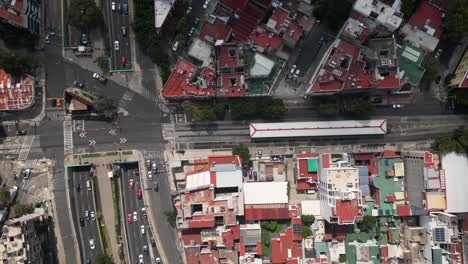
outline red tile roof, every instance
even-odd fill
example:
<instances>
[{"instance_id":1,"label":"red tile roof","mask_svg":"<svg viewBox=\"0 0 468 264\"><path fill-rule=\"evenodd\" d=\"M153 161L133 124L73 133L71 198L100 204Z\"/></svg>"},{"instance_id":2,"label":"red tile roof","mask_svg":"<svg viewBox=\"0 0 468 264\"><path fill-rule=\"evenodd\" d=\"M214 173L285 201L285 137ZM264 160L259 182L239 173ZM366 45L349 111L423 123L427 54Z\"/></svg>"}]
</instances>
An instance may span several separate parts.
<instances>
[{"instance_id":1,"label":"red tile roof","mask_svg":"<svg viewBox=\"0 0 468 264\"><path fill-rule=\"evenodd\" d=\"M198 229L191 229L187 230L182 230L181 233L181 238L185 246L189 246L194 244L197 245L201 245L202 243L202 241L200 231L202 230ZM193 244L192 242L193 240Z\"/></svg>"},{"instance_id":2,"label":"red tile roof","mask_svg":"<svg viewBox=\"0 0 468 264\"><path fill-rule=\"evenodd\" d=\"M433 35L438 38L440 38L442 31L442 20L444 13L434 6L430 4L424 0L420 4L418 8L414 14L413 14L408 22L411 25L416 27L420 30L424 31L425 26L427 25L434 29L435 31Z\"/></svg>"},{"instance_id":3,"label":"red tile roof","mask_svg":"<svg viewBox=\"0 0 468 264\"><path fill-rule=\"evenodd\" d=\"M288 204L282 205L257 205L259 206L246 205L244 211L244 216L246 220L266 220L285 219L289 219L289 215Z\"/></svg>"},{"instance_id":4,"label":"red tile roof","mask_svg":"<svg viewBox=\"0 0 468 264\"><path fill-rule=\"evenodd\" d=\"M187 247L185 248L184 248L187 264L199 264L200 262L199 256L200 254L200 248L198 247Z\"/></svg>"},{"instance_id":5,"label":"red tile roof","mask_svg":"<svg viewBox=\"0 0 468 264\"><path fill-rule=\"evenodd\" d=\"M332 208L332 211L338 219L338 224L342 225L347 223L351 223L355 221L355 218L359 216L363 216L363 212L362 207L358 205L358 201L357 199L351 200L345 200L337 199L336 202L336 208Z\"/></svg>"},{"instance_id":6,"label":"red tile roof","mask_svg":"<svg viewBox=\"0 0 468 264\"><path fill-rule=\"evenodd\" d=\"M1 8L0 9L0 18L10 21L14 23L22 26L23 24L23 18L21 15L17 15L12 13L5 9ZM21 12L21 8L20 10L16 10L19 12ZM21 1L20 1L21 3L23 2ZM17 8L12 8L15 9ZM22 4L21 5L22 7Z\"/></svg>"},{"instance_id":7,"label":"red tile roof","mask_svg":"<svg viewBox=\"0 0 468 264\"><path fill-rule=\"evenodd\" d=\"M272 263L297 263L297 258L302 258L302 247L301 243L302 239L302 234L294 234L293 227L288 227L284 233L280 234L280 238L273 239L271 240L272 256ZM302 222L299 218L299 221L292 221L293 225L298 224L302 227Z\"/></svg>"},{"instance_id":8,"label":"red tile roof","mask_svg":"<svg viewBox=\"0 0 468 264\"><path fill-rule=\"evenodd\" d=\"M207 254L200 254L199 257L200 263L207 264L218 264L218 251L216 250L212 250L211 253Z\"/></svg>"},{"instance_id":9,"label":"red tile roof","mask_svg":"<svg viewBox=\"0 0 468 264\"><path fill-rule=\"evenodd\" d=\"M196 66L183 59L180 59L176 66L176 67L165 84L162 92L164 97L169 98L201 97L212 97L215 93L215 89L213 88L214 82L214 71L210 68L206 68L202 69L201 74L194 83L188 83L188 80L192 72L197 70ZM206 82L208 88L202 88L201 82Z\"/></svg>"},{"instance_id":10,"label":"red tile roof","mask_svg":"<svg viewBox=\"0 0 468 264\"><path fill-rule=\"evenodd\" d=\"M256 30L251 34L250 39L259 46L267 50L270 46L272 49L278 49L281 45L282 41L281 37L273 33L267 29L263 26L258 26Z\"/></svg>"},{"instance_id":11,"label":"red tile roof","mask_svg":"<svg viewBox=\"0 0 468 264\"><path fill-rule=\"evenodd\" d=\"M275 32L279 32L282 26L288 17L289 15L289 11L281 7L275 9L270 18L270 20L275 21L276 23L274 27Z\"/></svg>"},{"instance_id":12,"label":"red tile roof","mask_svg":"<svg viewBox=\"0 0 468 264\"><path fill-rule=\"evenodd\" d=\"M318 173L316 172L309 172L308 169L308 160L311 159L318 159L318 158L317 154L313 153L309 153L305 154L297 154L296 157L298 165L298 181L296 185L296 189L300 190L304 190L317 189L316 182L317 184Z\"/></svg>"},{"instance_id":13,"label":"red tile roof","mask_svg":"<svg viewBox=\"0 0 468 264\"><path fill-rule=\"evenodd\" d=\"M289 23L289 25L284 33L287 37L295 41L298 41L302 35L303 28L294 20Z\"/></svg>"},{"instance_id":14,"label":"red tile roof","mask_svg":"<svg viewBox=\"0 0 468 264\"><path fill-rule=\"evenodd\" d=\"M27 108L31 106L34 102L34 82L33 78L29 77L24 77L19 83L15 83L11 75L7 74L3 69L0 69L0 110L22 110Z\"/></svg>"},{"instance_id":15,"label":"red tile roof","mask_svg":"<svg viewBox=\"0 0 468 264\"><path fill-rule=\"evenodd\" d=\"M215 19L214 23L210 23L206 21L204 23L201 29L201 31L200 36L206 39L211 41L222 40L226 41L231 33L231 27L225 24L222 20L218 19Z\"/></svg>"},{"instance_id":16,"label":"red tile roof","mask_svg":"<svg viewBox=\"0 0 468 264\"><path fill-rule=\"evenodd\" d=\"M240 240L240 228L239 224L236 225L231 227L227 230L222 233L222 237L224 245L224 246L229 248L234 247L234 244L235 242Z\"/></svg>"},{"instance_id":17,"label":"red tile roof","mask_svg":"<svg viewBox=\"0 0 468 264\"><path fill-rule=\"evenodd\" d=\"M234 10L240 10L246 7L248 0L222 0L222 3L227 6Z\"/></svg>"},{"instance_id":18,"label":"red tile roof","mask_svg":"<svg viewBox=\"0 0 468 264\"><path fill-rule=\"evenodd\" d=\"M398 216L410 216L411 214L410 206L408 205L397 205Z\"/></svg>"},{"instance_id":19,"label":"red tile roof","mask_svg":"<svg viewBox=\"0 0 468 264\"><path fill-rule=\"evenodd\" d=\"M231 21L233 40L240 42L244 42L249 39L249 37L255 28L258 23L262 20L265 15L264 11L259 9L252 5L248 4L248 5L237 13L239 19L232 19Z\"/></svg>"}]
</instances>

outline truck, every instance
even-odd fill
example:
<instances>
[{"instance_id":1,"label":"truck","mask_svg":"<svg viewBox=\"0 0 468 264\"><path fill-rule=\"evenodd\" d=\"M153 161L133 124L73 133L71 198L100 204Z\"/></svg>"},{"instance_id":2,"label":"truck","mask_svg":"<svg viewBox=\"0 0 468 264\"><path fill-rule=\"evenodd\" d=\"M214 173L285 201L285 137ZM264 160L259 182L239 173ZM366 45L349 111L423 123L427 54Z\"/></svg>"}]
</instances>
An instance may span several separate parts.
<instances>
[{"instance_id":1,"label":"truck","mask_svg":"<svg viewBox=\"0 0 468 264\"><path fill-rule=\"evenodd\" d=\"M104 84L107 82L107 78L104 76L97 73L93 73L93 78L99 81Z\"/></svg>"}]
</instances>

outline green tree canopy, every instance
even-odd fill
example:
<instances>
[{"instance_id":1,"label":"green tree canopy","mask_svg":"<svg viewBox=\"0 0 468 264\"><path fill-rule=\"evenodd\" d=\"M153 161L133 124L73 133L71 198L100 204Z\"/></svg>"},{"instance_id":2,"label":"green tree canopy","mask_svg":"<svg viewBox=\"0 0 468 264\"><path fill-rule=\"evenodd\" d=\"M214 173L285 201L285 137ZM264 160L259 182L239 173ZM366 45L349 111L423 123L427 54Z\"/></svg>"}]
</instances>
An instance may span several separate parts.
<instances>
[{"instance_id":1,"label":"green tree canopy","mask_svg":"<svg viewBox=\"0 0 468 264\"><path fill-rule=\"evenodd\" d=\"M447 16L445 20L443 25L445 30L444 34L448 37L448 39L454 42L460 42L464 37L468 36L468 0L450 0L449 3L449 10L446 14Z\"/></svg>"},{"instance_id":2,"label":"green tree canopy","mask_svg":"<svg viewBox=\"0 0 468 264\"><path fill-rule=\"evenodd\" d=\"M377 218L373 216L367 215L366 215L361 222L358 223L358 225L361 231L364 232L368 232L372 230L375 226L376 220Z\"/></svg>"},{"instance_id":3,"label":"green tree canopy","mask_svg":"<svg viewBox=\"0 0 468 264\"><path fill-rule=\"evenodd\" d=\"M465 130L464 127L460 127L455 130L449 135L441 137L436 140L436 144L440 152L444 154L452 152L461 153L468 153L468 130Z\"/></svg>"},{"instance_id":4,"label":"green tree canopy","mask_svg":"<svg viewBox=\"0 0 468 264\"><path fill-rule=\"evenodd\" d=\"M191 117L193 121L197 122L206 121L213 121L219 118L221 118L224 113L224 105L220 104L210 105L212 104L195 104L189 101L185 101L182 105L185 112Z\"/></svg>"},{"instance_id":5,"label":"green tree canopy","mask_svg":"<svg viewBox=\"0 0 468 264\"><path fill-rule=\"evenodd\" d=\"M425 78L429 80L432 80L439 76L441 71L441 68L439 60L431 56L427 56L424 60L422 64L423 67L425 68L424 77Z\"/></svg>"},{"instance_id":6,"label":"green tree canopy","mask_svg":"<svg viewBox=\"0 0 468 264\"><path fill-rule=\"evenodd\" d=\"M339 30L344 23L348 19L352 6L352 1L344 0L320 0L316 3L316 7L314 10L314 16L319 20L325 20L329 28L335 32Z\"/></svg>"},{"instance_id":7,"label":"green tree canopy","mask_svg":"<svg viewBox=\"0 0 468 264\"><path fill-rule=\"evenodd\" d=\"M114 263L111 257L110 256L101 254L94 257L94 259L93 263L96 264L112 264Z\"/></svg>"},{"instance_id":8,"label":"green tree canopy","mask_svg":"<svg viewBox=\"0 0 468 264\"><path fill-rule=\"evenodd\" d=\"M233 156L234 155L239 155L239 156L241 159L243 164L247 164L250 160L251 156L249 150L247 146L243 144L240 144L232 149Z\"/></svg>"},{"instance_id":9,"label":"green tree canopy","mask_svg":"<svg viewBox=\"0 0 468 264\"><path fill-rule=\"evenodd\" d=\"M310 236L311 234L312 236L312 232L310 228L308 227L310 226L302 225L302 232L303 238L306 238Z\"/></svg>"},{"instance_id":10,"label":"green tree canopy","mask_svg":"<svg viewBox=\"0 0 468 264\"><path fill-rule=\"evenodd\" d=\"M374 105L367 100L363 99L355 99L351 101L347 110L350 113L356 116L365 117L369 116L373 113L375 109Z\"/></svg>"},{"instance_id":11,"label":"green tree canopy","mask_svg":"<svg viewBox=\"0 0 468 264\"><path fill-rule=\"evenodd\" d=\"M3 68L7 73L12 75L15 78L19 78L26 74L32 74L37 66L36 61L29 56L19 54L19 53L7 51L0 51L0 68Z\"/></svg>"},{"instance_id":12,"label":"green tree canopy","mask_svg":"<svg viewBox=\"0 0 468 264\"><path fill-rule=\"evenodd\" d=\"M315 222L315 216L313 215L301 215L301 218L304 223L311 224Z\"/></svg>"},{"instance_id":13,"label":"green tree canopy","mask_svg":"<svg viewBox=\"0 0 468 264\"><path fill-rule=\"evenodd\" d=\"M2 207L8 202L10 198L10 194L8 190L9 189L4 188L2 189L0 189L0 207Z\"/></svg>"},{"instance_id":14,"label":"green tree canopy","mask_svg":"<svg viewBox=\"0 0 468 264\"><path fill-rule=\"evenodd\" d=\"M19 204L15 204L13 208L14 209L15 217L19 217L23 215L33 213L34 211L34 210L33 206L29 205Z\"/></svg>"},{"instance_id":15,"label":"green tree canopy","mask_svg":"<svg viewBox=\"0 0 468 264\"><path fill-rule=\"evenodd\" d=\"M96 5L95 0L71 0L67 9L67 17L69 24L81 30L86 31L90 29L98 27L103 25L103 19L101 11Z\"/></svg>"},{"instance_id":16,"label":"green tree canopy","mask_svg":"<svg viewBox=\"0 0 468 264\"><path fill-rule=\"evenodd\" d=\"M287 110L282 100L280 99L274 99L270 97L263 97L261 98L249 98L235 99L231 101L231 114L232 118L237 120L256 119L258 118L263 119L278 119L282 117Z\"/></svg>"},{"instance_id":17,"label":"green tree canopy","mask_svg":"<svg viewBox=\"0 0 468 264\"><path fill-rule=\"evenodd\" d=\"M401 12L403 13L405 18L409 19L416 10L420 3L420 0L404 0L402 1Z\"/></svg>"}]
</instances>

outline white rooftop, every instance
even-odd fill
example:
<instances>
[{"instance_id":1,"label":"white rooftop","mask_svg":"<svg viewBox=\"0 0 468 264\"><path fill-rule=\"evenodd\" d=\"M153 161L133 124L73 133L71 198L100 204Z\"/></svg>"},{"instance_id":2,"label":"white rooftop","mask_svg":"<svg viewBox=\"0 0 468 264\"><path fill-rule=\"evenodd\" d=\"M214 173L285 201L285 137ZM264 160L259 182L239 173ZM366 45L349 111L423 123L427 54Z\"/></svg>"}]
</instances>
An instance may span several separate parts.
<instances>
[{"instance_id":1,"label":"white rooftop","mask_svg":"<svg viewBox=\"0 0 468 264\"><path fill-rule=\"evenodd\" d=\"M399 27L402 22L402 18L396 15L396 10L378 0L357 0L354 4L353 9L362 15L366 17L371 17L378 23L386 27L390 30L393 31Z\"/></svg>"},{"instance_id":2,"label":"white rooftop","mask_svg":"<svg viewBox=\"0 0 468 264\"><path fill-rule=\"evenodd\" d=\"M216 186L217 188L230 187L236 187L236 186L240 188L242 187L243 178L242 173L242 171L239 167L239 169L231 171L220 171L216 172Z\"/></svg>"},{"instance_id":3,"label":"white rooftop","mask_svg":"<svg viewBox=\"0 0 468 264\"><path fill-rule=\"evenodd\" d=\"M195 37L188 51L188 55L198 60L203 62L203 67L209 66L212 61L211 55L212 47L209 43L197 37L196 39Z\"/></svg>"},{"instance_id":4,"label":"white rooftop","mask_svg":"<svg viewBox=\"0 0 468 264\"><path fill-rule=\"evenodd\" d=\"M424 31L417 29L412 28L411 24L406 24L401 30L401 32L405 35L404 40L411 43L412 44L417 47L429 52L433 52L436 48L439 42L438 38Z\"/></svg>"},{"instance_id":5,"label":"white rooftop","mask_svg":"<svg viewBox=\"0 0 468 264\"><path fill-rule=\"evenodd\" d=\"M332 121L304 122L293 122L271 123L250 123L250 138L268 138L291 137L302 137L325 136L360 135L382 135L387 133L387 124L385 119L381 119L377 120L366 120Z\"/></svg>"},{"instance_id":6,"label":"white rooftop","mask_svg":"<svg viewBox=\"0 0 468 264\"><path fill-rule=\"evenodd\" d=\"M254 57L254 63L251 68L249 73L251 77L265 77L269 76L275 64L274 61L270 59L265 56L258 53L256 53Z\"/></svg>"},{"instance_id":7,"label":"white rooftop","mask_svg":"<svg viewBox=\"0 0 468 264\"><path fill-rule=\"evenodd\" d=\"M211 183L210 180L210 171L207 170L202 172L186 176L186 189L196 188L202 186L208 185Z\"/></svg>"},{"instance_id":8,"label":"white rooftop","mask_svg":"<svg viewBox=\"0 0 468 264\"><path fill-rule=\"evenodd\" d=\"M244 187L243 191L244 195L244 204L248 205L257 204L288 204L287 182L247 182L243 185Z\"/></svg>"},{"instance_id":9,"label":"white rooftop","mask_svg":"<svg viewBox=\"0 0 468 264\"><path fill-rule=\"evenodd\" d=\"M161 28L170 12L175 2L175 0L154 0L155 18L155 26L157 29Z\"/></svg>"},{"instance_id":10,"label":"white rooftop","mask_svg":"<svg viewBox=\"0 0 468 264\"><path fill-rule=\"evenodd\" d=\"M466 154L461 154L453 152L442 156L442 166L445 171L446 191L447 208L446 211L450 213L463 213L468 212L468 195L466 195L466 186L468 186L468 160Z\"/></svg>"},{"instance_id":11,"label":"white rooftop","mask_svg":"<svg viewBox=\"0 0 468 264\"><path fill-rule=\"evenodd\" d=\"M302 201L301 202L301 214L303 215L307 215L320 216L320 200L304 200Z\"/></svg>"}]
</instances>

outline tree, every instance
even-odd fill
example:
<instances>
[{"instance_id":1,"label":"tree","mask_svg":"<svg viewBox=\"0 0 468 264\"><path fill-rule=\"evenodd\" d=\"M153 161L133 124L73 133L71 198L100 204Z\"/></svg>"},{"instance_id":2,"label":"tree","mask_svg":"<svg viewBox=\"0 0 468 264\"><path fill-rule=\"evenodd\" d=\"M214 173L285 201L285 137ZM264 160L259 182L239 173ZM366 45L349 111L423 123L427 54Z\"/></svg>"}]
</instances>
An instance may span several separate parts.
<instances>
[{"instance_id":1,"label":"tree","mask_svg":"<svg viewBox=\"0 0 468 264\"><path fill-rule=\"evenodd\" d=\"M249 150L247 146L243 144L240 144L232 149L233 156L234 155L238 155L241 159L243 163L244 164L248 164L248 163L250 160L251 156Z\"/></svg>"},{"instance_id":2,"label":"tree","mask_svg":"<svg viewBox=\"0 0 468 264\"><path fill-rule=\"evenodd\" d=\"M347 255L345 254L340 254L339 257L339 263L346 263L347 261Z\"/></svg>"},{"instance_id":3,"label":"tree","mask_svg":"<svg viewBox=\"0 0 468 264\"><path fill-rule=\"evenodd\" d=\"M312 232L311 230L308 226L304 225L302 225L302 234L304 239L310 236L311 234L312 236Z\"/></svg>"},{"instance_id":4,"label":"tree","mask_svg":"<svg viewBox=\"0 0 468 264\"><path fill-rule=\"evenodd\" d=\"M369 101L362 99L355 99L351 101L347 110L350 113L357 116L370 116L374 111L374 105L369 102Z\"/></svg>"},{"instance_id":5,"label":"tree","mask_svg":"<svg viewBox=\"0 0 468 264\"><path fill-rule=\"evenodd\" d=\"M412 15L416 10L420 3L420 0L403 0L401 8L401 11L406 19L410 18Z\"/></svg>"},{"instance_id":6,"label":"tree","mask_svg":"<svg viewBox=\"0 0 468 264\"><path fill-rule=\"evenodd\" d=\"M447 36L449 40L457 43L459 42L468 35L468 0L450 0L449 3L449 9L446 14L447 16L444 22L443 26L445 30L444 33Z\"/></svg>"},{"instance_id":7,"label":"tree","mask_svg":"<svg viewBox=\"0 0 468 264\"><path fill-rule=\"evenodd\" d=\"M304 223L311 224L315 222L315 216L313 215L301 215L301 218Z\"/></svg>"},{"instance_id":8,"label":"tree","mask_svg":"<svg viewBox=\"0 0 468 264\"><path fill-rule=\"evenodd\" d=\"M332 103L327 103L328 102L324 103L320 103L319 108L319 110L320 114L327 115L334 115L338 113L339 111L339 107L337 103L336 102Z\"/></svg>"},{"instance_id":9,"label":"tree","mask_svg":"<svg viewBox=\"0 0 468 264\"><path fill-rule=\"evenodd\" d=\"M176 225L177 211L175 210L166 210L162 213L166 216L166 221L168 222L170 226L174 228Z\"/></svg>"},{"instance_id":10,"label":"tree","mask_svg":"<svg viewBox=\"0 0 468 264\"><path fill-rule=\"evenodd\" d=\"M101 57L97 57L94 61L94 63L98 63L97 64L101 70L104 74L108 72L109 70L109 59L104 56L99 56Z\"/></svg>"},{"instance_id":11,"label":"tree","mask_svg":"<svg viewBox=\"0 0 468 264\"><path fill-rule=\"evenodd\" d=\"M105 114L103 115L108 118L109 118L113 117L116 113L118 108L116 103L115 102L112 98L104 97L102 99L101 97L95 105L95 109L97 113Z\"/></svg>"},{"instance_id":12,"label":"tree","mask_svg":"<svg viewBox=\"0 0 468 264\"><path fill-rule=\"evenodd\" d=\"M101 254L96 256L95 255L93 262L95 264L112 264L114 263L112 258L110 256Z\"/></svg>"},{"instance_id":13,"label":"tree","mask_svg":"<svg viewBox=\"0 0 468 264\"><path fill-rule=\"evenodd\" d=\"M436 78L440 75L441 70L440 61L435 58L431 56L427 56L424 60L422 64L422 65L425 69L424 78L429 79L427 80L432 80Z\"/></svg>"},{"instance_id":14,"label":"tree","mask_svg":"<svg viewBox=\"0 0 468 264\"><path fill-rule=\"evenodd\" d=\"M0 189L0 207L4 207L7 202L8 202L10 198L10 194L8 189Z\"/></svg>"},{"instance_id":15,"label":"tree","mask_svg":"<svg viewBox=\"0 0 468 264\"><path fill-rule=\"evenodd\" d=\"M15 215L15 217L19 217L23 215L33 213L34 211L34 210L33 206L29 205L17 204L13 206L14 211Z\"/></svg>"},{"instance_id":16,"label":"tree","mask_svg":"<svg viewBox=\"0 0 468 264\"><path fill-rule=\"evenodd\" d=\"M96 5L95 1L91 0L72 0L69 4L67 11L67 17L69 24L83 31L87 31L92 28L102 26L103 24L103 19L101 11Z\"/></svg>"},{"instance_id":17,"label":"tree","mask_svg":"<svg viewBox=\"0 0 468 264\"><path fill-rule=\"evenodd\" d=\"M376 217L368 215L366 215L361 222L358 223L358 227L359 227L361 231L365 232L369 232L370 231L375 227Z\"/></svg>"},{"instance_id":18,"label":"tree","mask_svg":"<svg viewBox=\"0 0 468 264\"><path fill-rule=\"evenodd\" d=\"M37 64L34 59L31 58L31 56L22 55L18 53L14 52L6 52L2 51L0 54L0 68L3 68L7 73L12 75L15 78L20 78L26 74L32 74L36 68Z\"/></svg>"},{"instance_id":19,"label":"tree","mask_svg":"<svg viewBox=\"0 0 468 264\"><path fill-rule=\"evenodd\" d=\"M349 16L352 6L352 2L345 0L321 0L316 4L316 8L314 10L314 16L319 20L325 20L329 28L333 31L338 31L347 19Z\"/></svg>"}]
</instances>

